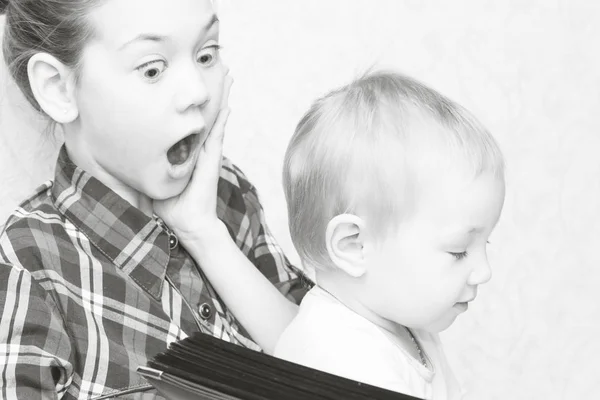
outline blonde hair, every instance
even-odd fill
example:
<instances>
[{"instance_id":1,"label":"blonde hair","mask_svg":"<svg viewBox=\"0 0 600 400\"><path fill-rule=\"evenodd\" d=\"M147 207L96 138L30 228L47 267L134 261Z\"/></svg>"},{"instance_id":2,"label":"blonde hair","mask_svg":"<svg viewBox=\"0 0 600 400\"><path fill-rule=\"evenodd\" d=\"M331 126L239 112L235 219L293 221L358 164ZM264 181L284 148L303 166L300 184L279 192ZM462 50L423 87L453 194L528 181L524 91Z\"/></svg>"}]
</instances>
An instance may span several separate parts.
<instances>
[{"instance_id":1,"label":"blonde hair","mask_svg":"<svg viewBox=\"0 0 600 400\"><path fill-rule=\"evenodd\" d=\"M376 237L380 238L389 233L415 206L416 187L424 170L439 172L458 163L475 177L484 172L490 172L500 179L504 174L504 164L501 152L495 140L482 124L465 109L432 89L413 79L394 72L378 72L368 74L316 100L299 122L285 154L283 178L292 241L304 262L314 266L327 265L330 261L326 248L325 235L328 222L337 215L347 213L358 215L365 219ZM427 129L414 129L421 125Z\"/></svg>"}]
</instances>

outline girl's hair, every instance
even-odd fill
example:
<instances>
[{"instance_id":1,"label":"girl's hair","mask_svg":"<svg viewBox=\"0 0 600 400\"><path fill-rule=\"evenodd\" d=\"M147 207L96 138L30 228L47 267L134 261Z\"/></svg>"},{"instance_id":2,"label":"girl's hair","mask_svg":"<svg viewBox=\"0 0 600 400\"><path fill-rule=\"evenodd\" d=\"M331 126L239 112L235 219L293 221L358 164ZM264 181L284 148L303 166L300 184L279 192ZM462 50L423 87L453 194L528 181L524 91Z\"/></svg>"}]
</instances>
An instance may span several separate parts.
<instances>
[{"instance_id":1,"label":"girl's hair","mask_svg":"<svg viewBox=\"0 0 600 400\"><path fill-rule=\"evenodd\" d=\"M330 259L326 249L325 234L329 221L338 214L349 213L365 218L369 231L378 239L384 238L417 206L420 184L430 177L442 176L448 168L460 168L474 177L484 172L490 172L500 179L504 177L504 163L500 149L490 133L467 110L430 88L415 80L394 72L379 72L369 74L317 100L299 122L285 154L283 178L292 241L304 262L315 267L330 265Z\"/></svg>"},{"instance_id":2,"label":"girl's hair","mask_svg":"<svg viewBox=\"0 0 600 400\"><path fill-rule=\"evenodd\" d=\"M3 53L5 61L12 76L31 105L38 111L43 113L33 94L28 77L28 62L35 53L48 53L67 66L74 69L76 78L80 68L80 62L84 46L92 36L93 32L87 18L89 11L100 4L100 0L10 0L5 11L6 17L3 41Z\"/></svg>"}]
</instances>

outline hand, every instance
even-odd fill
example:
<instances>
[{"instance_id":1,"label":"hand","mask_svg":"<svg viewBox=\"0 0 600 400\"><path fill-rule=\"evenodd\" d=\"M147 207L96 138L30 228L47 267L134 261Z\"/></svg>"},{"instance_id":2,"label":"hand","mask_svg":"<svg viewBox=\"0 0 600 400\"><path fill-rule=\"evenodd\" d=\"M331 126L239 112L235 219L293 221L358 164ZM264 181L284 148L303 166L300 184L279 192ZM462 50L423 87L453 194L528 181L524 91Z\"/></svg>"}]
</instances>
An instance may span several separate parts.
<instances>
[{"instance_id":1,"label":"hand","mask_svg":"<svg viewBox=\"0 0 600 400\"><path fill-rule=\"evenodd\" d=\"M189 182L183 192L177 196L164 200L153 200L153 211L169 226L182 242L198 238L204 233L210 233L217 225L221 224L217 217L216 211L217 195L217 189L221 167L224 130L230 111L228 104L229 91L234 80L227 74L224 80L224 89L222 101L219 113L213 126L200 150L198 159Z\"/></svg>"}]
</instances>

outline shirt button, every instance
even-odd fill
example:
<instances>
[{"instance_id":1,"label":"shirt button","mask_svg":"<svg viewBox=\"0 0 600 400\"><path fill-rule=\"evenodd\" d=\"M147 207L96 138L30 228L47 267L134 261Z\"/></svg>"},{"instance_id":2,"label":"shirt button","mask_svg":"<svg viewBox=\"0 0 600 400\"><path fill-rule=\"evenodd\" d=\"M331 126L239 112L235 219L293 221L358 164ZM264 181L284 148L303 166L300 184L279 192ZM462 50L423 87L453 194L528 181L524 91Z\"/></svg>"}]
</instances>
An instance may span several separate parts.
<instances>
[{"instance_id":1,"label":"shirt button","mask_svg":"<svg viewBox=\"0 0 600 400\"><path fill-rule=\"evenodd\" d=\"M174 234L170 234L169 237L169 246L171 250L175 249L177 247L178 243L178 239Z\"/></svg>"},{"instance_id":2,"label":"shirt button","mask_svg":"<svg viewBox=\"0 0 600 400\"><path fill-rule=\"evenodd\" d=\"M199 311L200 317L204 320L208 320L212 315L212 309L211 307L208 303L204 303L199 306Z\"/></svg>"}]
</instances>

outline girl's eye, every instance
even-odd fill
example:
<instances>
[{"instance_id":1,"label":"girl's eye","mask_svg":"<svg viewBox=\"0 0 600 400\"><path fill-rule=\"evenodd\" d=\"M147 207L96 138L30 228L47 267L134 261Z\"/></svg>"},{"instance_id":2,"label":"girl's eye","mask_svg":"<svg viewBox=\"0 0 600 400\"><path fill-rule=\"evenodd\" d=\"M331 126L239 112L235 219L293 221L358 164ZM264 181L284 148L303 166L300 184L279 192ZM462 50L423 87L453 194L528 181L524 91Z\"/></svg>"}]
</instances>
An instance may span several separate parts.
<instances>
[{"instance_id":1,"label":"girl's eye","mask_svg":"<svg viewBox=\"0 0 600 400\"><path fill-rule=\"evenodd\" d=\"M200 53L198 58L198 62L204 66L212 66L218 59L220 47L219 45L213 45L203 49Z\"/></svg>"},{"instance_id":2,"label":"girl's eye","mask_svg":"<svg viewBox=\"0 0 600 400\"><path fill-rule=\"evenodd\" d=\"M450 252L448 253L457 259L455 260L461 260L467 257L468 255L467 251L466 251L458 253Z\"/></svg>"},{"instance_id":3,"label":"girl's eye","mask_svg":"<svg viewBox=\"0 0 600 400\"><path fill-rule=\"evenodd\" d=\"M144 64L137 68L143 78L151 82L157 81L161 74L165 71L166 67L166 63L161 60L155 60Z\"/></svg>"}]
</instances>

